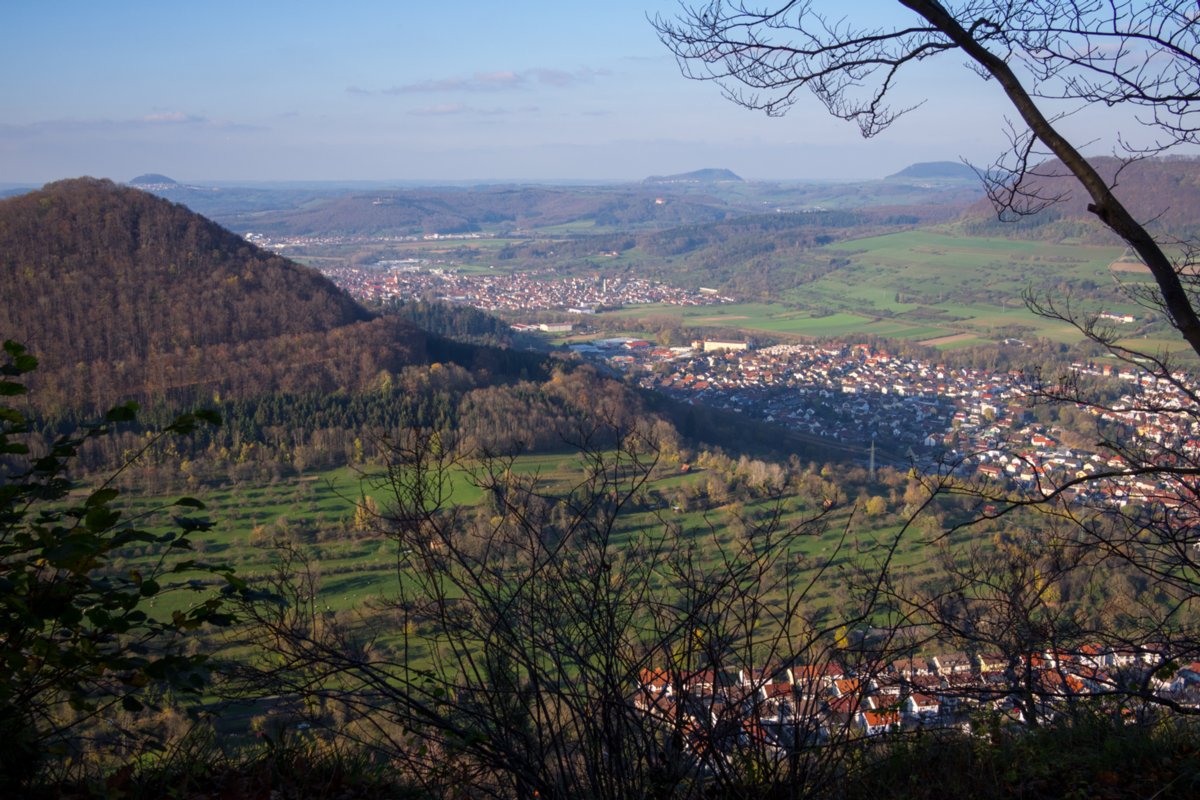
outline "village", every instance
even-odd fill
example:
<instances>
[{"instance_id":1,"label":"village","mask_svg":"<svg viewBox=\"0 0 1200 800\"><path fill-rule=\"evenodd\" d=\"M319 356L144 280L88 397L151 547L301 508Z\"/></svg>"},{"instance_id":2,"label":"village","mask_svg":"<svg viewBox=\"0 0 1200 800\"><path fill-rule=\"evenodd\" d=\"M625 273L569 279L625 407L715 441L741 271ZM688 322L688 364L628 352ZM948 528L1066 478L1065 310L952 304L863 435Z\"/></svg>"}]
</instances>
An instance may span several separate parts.
<instances>
[{"instance_id":1,"label":"village","mask_svg":"<svg viewBox=\"0 0 1200 800\"><path fill-rule=\"evenodd\" d=\"M831 441L855 446L865 455L878 444L881 453L900 454L897 465L992 482L999 492L1047 494L1070 482L1074 501L1122 508L1137 501L1174 510L1187 504L1176 485L1155 477L1119 474L1129 466L1122 454L1081 443L1072 431L1037 419L1032 401L1041 389L1032 378L1018 372L995 372L961 367L953 368L895 355L866 345L785 344L753 349L744 342L695 342L690 348L662 348L645 340L622 337L572 347L583 356L603 361L642 386L684 401L734 411ZM1104 408L1080 404L1078 408L1112 430L1120 429L1131 447L1192 455L1200 453L1200 422L1184 411L1193 379L1180 374L1173 381L1157 380L1135 368L1079 362L1070 366L1075 375L1118 383L1123 394Z\"/></svg>"},{"instance_id":2,"label":"village","mask_svg":"<svg viewBox=\"0 0 1200 800\"><path fill-rule=\"evenodd\" d=\"M641 278L592 276L584 277L558 277L552 272L533 272L478 274L428 265L423 260L385 261L366 267L342 267L325 269L325 275L362 302L421 299L467 305L487 311L560 311L572 315L594 314L599 310L639 304L662 304L680 306L699 306L733 302L711 289L692 291Z\"/></svg>"},{"instance_id":3,"label":"village","mask_svg":"<svg viewBox=\"0 0 1200 800\"><path fill-rule=\"evenodd\" d=\"M936 364L863 344L790 343L754 348L745 341L700 340L687 347L664 347L644 339L621 337L570 344L574 352L621 372L638 385L684 401L737 412L807 435L852 448L874 463L877 450L880 462L988 481L999 492L1047 494L1068 483L1074 501L1120 508L1139 501L1174 510L1186 504L1176 486L1152 476L1121 475L1128 464L1121 454L1080 443L1074 432L1037 418L1030 402L1039 389L1031 377L1016 371L997 372ZM431 266L421 258L326 270L328 275L355 297L368 302L415 299L438 300L496 312L557 311L580 319L604 309L643 304L695 306L734 302L713 289L686 290L650 280L615 276L560 277L551 272L478 274ZM1078 362L1070 367L1077 376L1120 383L1125 394L1106 408L1080 407L1100 424L1120 431L1134 446L1200 454L1200 422L1183 412L1192 379L1180 375L1174 382L1154 380L1134 367ZM575 330L576 321L514 323L514 329L562 334ZM1108 475L1102 482L1090 479L1101 473Z\"/></svg>"},{"instance_id":4,"label":"village","mask_svg":"<svg viewBox=\"0 0 1200 800\"><path fill-rule=\"evenodd\" d=\"M1153 702L1166 702L1181 708L1200 709L1200 661L1166 671L1167 655L1152 648L1116 647L1088 643L1073 651L1058 650L1018 654L949 652L882 663L872 659L855 659L857 667L842 666L835 657L818 664L777 665L763 669L744 668L681 670L643 669L633 699L634 706L654 724L681 730L685 748L703 769L741 749L752 748L779 756L836 739L864 737L928 728L956 728L968 732L980 724L1045 725L1084 700L1127 717L1153 714Z\"/></svg>"},{"instance_id":5,"label":"village","mask_svg":"<svg viewBox=\"0 0 1200 800\"><path fill-rule=\"evenodd\" d=\"M1121 454L1081 444L1073 432L1036 418L1031 401L1038 389L1031 377L1015 371L996 372L935 364L863 344L790 343L754 348L745 341L700 340L687 347L667 347L630 336L569 345L574 352L621 372L638 385L684 401L737 412L810 436L847 446L880 463L946 472L989 482L1000 492L1048 493L1069 482L1076 501L1122 508L1132 502L1149 502L1171 509L1184 505L1175 486L1156 478L1114 474L1101 481L1089 480L1097 474L1120 473L1127 465ZM580 319L604 309L643 304L698 306L733 302L714 289L687 290L644 279L615 276L559 277L552 272L478 274L431 266L419 258L327 270L327 274L355 297L368 302L415 299L438 300L496 312L557 311ZM1121 383L1125 394L1105 409L1083 408L1103 425L1117 427L1136 446L1200 454L1200 422L1182 412L1192 379L1181 375L1173 382L1153 380L1136 368L1081 362L1070 366L1075 375ZM578 327L576 321L513 324L514 329L564 334Z\"/></svg>"}]
</instances>

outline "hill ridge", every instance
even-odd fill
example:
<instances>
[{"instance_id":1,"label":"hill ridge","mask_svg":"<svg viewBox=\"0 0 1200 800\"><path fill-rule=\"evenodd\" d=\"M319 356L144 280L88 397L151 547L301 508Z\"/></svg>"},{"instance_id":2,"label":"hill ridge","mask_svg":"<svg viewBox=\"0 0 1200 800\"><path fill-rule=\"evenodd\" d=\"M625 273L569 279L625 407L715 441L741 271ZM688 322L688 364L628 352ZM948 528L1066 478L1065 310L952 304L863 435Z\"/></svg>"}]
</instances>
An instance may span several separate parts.
<instances>
[{"instance_id":1,"label":"hill ridge","mask_svg":"<svg viewBox=\"0 0 1200 800\"><path fill-rule=\"evenodd\" d=\"M90 177L49 183L40 190L0 201L0 284L6 288L0 307L0 333L27 345L42 363L36 379L54 388L41 393L51 405L102 407L125 397L151 397L172 386L194 386L193 395L203 396L205 387L237 386L239 392L293 388L337 388L338 381L358 384L375 376L363 374L420 356L425 338L415 327L397 320L376 321L374 316L315 270L262 250L187 208L143 191ZM362 335L331 334L354 326ZM343 358L356 364L338 364L337 344Z\"/></svg>"},{"instance_id":2,"label":"hill ridge","mask_svg":"<svg viewBox=\"0 0 1200 800\"><path fill-rule=\"evenodd\" d=\"M743 182L742 178L730 170L721 168L705 168L685 173L663 176L651 176L644 179L643 184L702 183L731 182Z\"/></svg>"}]
</instances>

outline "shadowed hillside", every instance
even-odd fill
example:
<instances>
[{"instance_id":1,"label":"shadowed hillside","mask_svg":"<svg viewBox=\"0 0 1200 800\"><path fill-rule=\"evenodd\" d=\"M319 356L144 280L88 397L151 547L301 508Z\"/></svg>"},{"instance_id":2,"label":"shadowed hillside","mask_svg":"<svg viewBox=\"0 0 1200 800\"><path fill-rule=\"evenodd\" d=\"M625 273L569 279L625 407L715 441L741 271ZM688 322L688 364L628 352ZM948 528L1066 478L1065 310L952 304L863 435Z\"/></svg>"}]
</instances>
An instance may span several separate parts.
<instances>
[{"instance_id":1,"label":"shadowed hillside","mask_svg":"<svg viewBox=\"0 0 1200 800\"><path fill-rule=\"evenodd\" d=\"M424 336L412 326L393 320L379 321L315 271L266 252L187 209L140 191L85 177L51 184L39 191L0 202L0 282L5 288L0 318L2 336L25 342L41 361L39 396L47 407L99 407L125 397L163 396L181 401L220 389L246 395L266 391L353 387L373 378L380 368L397 368L424 353Z\"/></svg>"},{"instance_id":2,"label":"shadowed hillside","mask_svg":"<svg viewBox=\"0 0 1200 800\"><path fill-rule=\"evenodd\" d=\"M1138 220L1150 226L1151 230L1168 238L1185 238L1195 235L1200 229L1200 159L1178 157L1146 160L1124 165L1116 157L1092 158L1091 163ZM1044 203L1046 208L1037 214L1000 223L990 202L982 200L970 206L964 213L964 225L973 233L1038 238L1052 241L1073 238L1096 243L1118 243L1116 237L1099 223L1087 209L1089 198L1076 179L1056 160L1033 167L1021 184L1021 191L1035 205Z\"/></svg>"}]
</instances>

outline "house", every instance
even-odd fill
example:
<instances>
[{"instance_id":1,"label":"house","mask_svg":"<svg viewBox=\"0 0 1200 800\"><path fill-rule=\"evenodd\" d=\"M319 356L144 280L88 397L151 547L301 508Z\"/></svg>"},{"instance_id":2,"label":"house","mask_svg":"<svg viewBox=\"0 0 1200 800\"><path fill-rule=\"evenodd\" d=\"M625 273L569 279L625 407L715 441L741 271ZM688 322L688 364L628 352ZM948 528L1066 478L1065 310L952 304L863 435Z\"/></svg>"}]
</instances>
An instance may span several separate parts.
<instances>
[{"instance_id":1,"label":"house","mask_svg":"<svg viewBox=\"0 0 1200 800\"><path fill-rule=\"evenodd\" d=\"M902 708L905 713L912 717L920 719L928 719L938 716L941 710L941 705L937 697L921 693L912 693L903 701Z\"/></svg>"},{"instance_id":2,"label":"house","mask_svg":"<svg viewBox=\"0 0 1200 800\"><path fill-rule=\"evenodd\" d=\"M928 660L920 657L910 657L893 661L890 666L892 673L902 678L909 679L913 677L930 675L932 670Z\"/></svg>"},{"instance_id":3,"label":"house","mask_svg":"<svg viewBox=\"0 0 1200 800\"><path fill-rule=\"evenodd\" d=\"M1003 473L1001 466L989 464L984 464L977 467L977 472L984 477L995 480L1000 478Z\"/></svg>"},{"instance_id":4,"label":"house","mask_svg":"<svg viewBox=\"0 0 1200 800\"><path fill-rule=\"evenodd\" d=\"M831 663L817 665L794 665L787 670L787 676L791 683L808 689L817 688L824 688L832 685L833 680L845 678L844 670L836 665Z\"/></svg>"},{"instance_id":5,"label":"house","mask_svg":"<svg viewBox=\"0 0 1200 800\"><path fill-rule=\"evenodd\" d=\"M899 731L901 723L899 711L860 711L856 718L858 725L865 731L868 736L873 736L891 732Z\"/></svg>"},{"instance_id":6,"label":"house","mask_svg":"<svg viewBox=\"0 0 1200 800\"><path fill-rule=\"evenodd\" d=\"M748 342L739 341L706 340L702 342L702 348L703 352L725 351L740 351L747 350L749 346Z\"/></svg>"},{"instance_id":7,"label":"house","mask_svg":"<svg viewBox=\"0 0 1200 800\"><path fill-rule=\"evenodd\" d=\"M979 672L983 675L998 673L1002 673L1007 667L1008 660L1003 654L995 652L982 652L977 654L978 668Z\"/></svg>"},{"instance_id":8,"label":"house","mask_svg":"<svg viewBox=\"0 0 1200 800\"><path fill-rule=\"evenodd\" d=\"M972 670L972 659L964 652L954 652L933 656L932 662L937 673L943 676L954 674L969 674Z\"/></svg>"}]
</instances>

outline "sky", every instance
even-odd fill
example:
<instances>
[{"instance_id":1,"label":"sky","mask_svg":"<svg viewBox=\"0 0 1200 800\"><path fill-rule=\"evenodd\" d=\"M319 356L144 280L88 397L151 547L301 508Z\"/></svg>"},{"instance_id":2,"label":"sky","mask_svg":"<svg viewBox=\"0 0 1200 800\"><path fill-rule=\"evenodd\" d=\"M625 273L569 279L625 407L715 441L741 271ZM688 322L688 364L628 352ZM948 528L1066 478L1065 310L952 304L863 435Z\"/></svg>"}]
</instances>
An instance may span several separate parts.
<instances>
[{"instance_id":1,"label":"sky","mask_svg":"<svg viewBox=\"0 0 1200 800\"><path fill-rule=\"evenodd\" d=\"M706 168L727 168L750 180L882 178L914 162L963 159L985 165L1004 149L1004 104L994 84L983 82L953 57L917 66L901 85L900 102L922 105L880 136L864 141L854 125L831 118L814 97L806 96L781 119L738 107L711 82L687 80L646 17L676 11L675 0L517 0L281 2L266 0L179 2L128 0L3 0L0 11L0 183L35 183L86 175L125 181L152 171L184 182L345 181L621 181ZM903 12L892 1L850 0L842 12L887 19Z\"/></svg>"}]
</instances>

